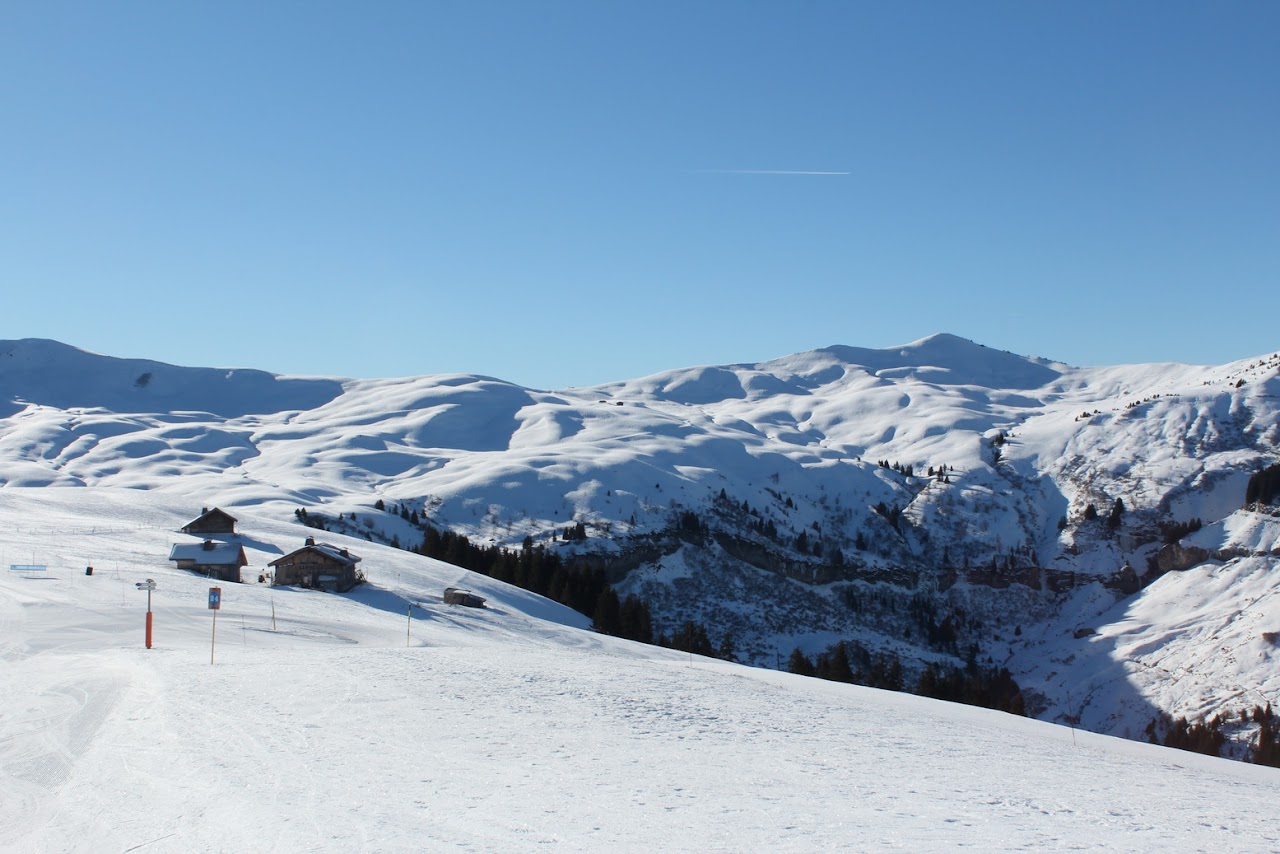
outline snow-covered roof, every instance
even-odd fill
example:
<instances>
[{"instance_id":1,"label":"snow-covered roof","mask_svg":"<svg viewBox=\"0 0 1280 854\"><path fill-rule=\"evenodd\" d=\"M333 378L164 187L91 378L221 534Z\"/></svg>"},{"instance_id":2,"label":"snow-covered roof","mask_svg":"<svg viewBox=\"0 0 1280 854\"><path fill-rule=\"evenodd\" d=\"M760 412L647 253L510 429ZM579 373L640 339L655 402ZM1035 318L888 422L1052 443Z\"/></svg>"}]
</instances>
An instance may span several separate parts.
<instances>
[{"instance_id":1,"label":"snow-covered roof","mask_svg":"<svg viewBox=\"0 0 1280 854\"><path fill-rule=\"evenodd\" d=\"M306 546L268 564L273 566L288 558L305 551L318 551L337 562L348 565L354 565L363 559L341 547L326 543L308 543Z\"/></svg>"},{"instance_id":2,"label":"snow-covered roof","mask_svg":"<svg viewBox=\"0 0 1280 854\"><path fill-rule=\"evenodd\" d=\"M169 559L175 561L189 560L202 565L238 565L242 559L242 547L237 543L207 542L205 543L183 543L173 545Z\"/></svg>"},{"instance_id":3,"label":"snow-covered roof","mask_svg":"<svg viewBox=\"0 0 1280 854\"><path fill-rule=\"evenodd\" d=\"M324 553L338 561L344 563L353 565L363 560L358 556L354 555L344 548L325 543L321 543L307 547Z\"/></svg>"},{"instance_id":4,"label":"snow-covered roof","mask_svg":"<svg viewBox=\"0 0 1280 854\"><path fill-rule=\"evenodd\" d=\"M216 517L225 518L233 522L239 521L235 517L218 507L203 510L201 514L189 524L194 524L204 520L210 517Z\"/></svg>"}]
</instances>

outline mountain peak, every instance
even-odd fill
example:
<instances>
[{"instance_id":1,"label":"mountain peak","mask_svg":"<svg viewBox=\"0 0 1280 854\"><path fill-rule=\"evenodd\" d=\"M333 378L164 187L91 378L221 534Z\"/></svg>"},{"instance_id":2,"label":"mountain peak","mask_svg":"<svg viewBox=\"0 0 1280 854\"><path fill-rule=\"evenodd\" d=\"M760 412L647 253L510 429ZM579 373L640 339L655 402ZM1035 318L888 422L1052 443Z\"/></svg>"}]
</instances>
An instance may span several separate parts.
<instances>
[{"instance_id":1,"label":"mountain peak","mask_svg":"<svg viewBox=\"0 0 1280 854\"><path fill-rule=\"evenodd\" d=\"M880 349L872 349L834 345L815 352L831 356L848 365L858 366L887 379L910 377L926 382L941 385L970 385L991 388L1024 389L1038 388L1058 378L1061 373L1040 360L989 347L959 336L947 333L937 333L906 344Z\"/></svg>"}]
</instances>

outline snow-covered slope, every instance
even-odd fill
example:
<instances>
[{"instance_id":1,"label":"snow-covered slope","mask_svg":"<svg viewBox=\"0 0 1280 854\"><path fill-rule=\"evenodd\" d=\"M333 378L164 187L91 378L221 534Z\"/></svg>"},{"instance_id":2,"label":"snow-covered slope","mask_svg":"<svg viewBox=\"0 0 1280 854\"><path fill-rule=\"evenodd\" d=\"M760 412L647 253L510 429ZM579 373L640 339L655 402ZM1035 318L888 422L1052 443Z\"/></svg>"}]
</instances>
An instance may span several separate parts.
<instances>
[{"instance_id":1,"label":"snow-covered slope","mask_svg":"<svg viewBox=\"0 0 1280 854\"><path fill-rule=\"evenodd\" d=\"M326 535L363 556L370 582L348 595L225 583L215 630L205 579L166 567L161 557L188 517L184 495L104 487L0 490L0 524L6 563L44 563L49 569L0 576L0 852L403 852L431 850L691 851L980 850L1275 851L1280 845L1273 807L1280 771L1159 748L989 711L715 661L596 635L571 611L498 582L398 550L334 534ZM303 531L267 506L238 509L239 532L256 567L293 545ZM483 593L492 607L482 610L445 606L439 593L455 583ZM154 647L143 648L146 595L134 585L153 578Z\"/></svg>"},{"instance_id":2,"label":"snow-covered slope","mask_svg":"<svg viewBox=\"0 0 1280 854\"><path fill-rule=\"evenodd\" d=\"M444 375L376 380L280 377L259 372L186 368L93 355L46 341L0 342L0 481L11 491L46 486L129 487L198 507L248 508L286 523L296 509L361 515L345 528L382 541L413 542L422 531L395 515L371 512L379 498L485 544L517 545L527 537L569 552L592 552L608 560L620 590L644 594L666 628L693 617L732 635L744 660L774 666L798 645L811 653L840 638L904 659L909 669L976 648L980 657L1011 668L1046 719L1075 715L1101 731L1135 735L1157 710L1190 716L1280 697L1273 638L1280 628L1279 519L1243 507L1244 484L1259 467L1280 461L1280 359L1272 355L1216 368L1169 364L1080 368L999 351L948 334L885 350L832 347L759 364L681 369L590 389L538 391L480 376ZM906 604L927 600L935 617L955 616L961 642L950 650L927 643ZM1195 520L1204 526L1170 548L1166 534ZM552 539L576 522L585 526L585 543ZM680 528L681 514L694 514L697 529Z\"/></svg>"}]
</instances>

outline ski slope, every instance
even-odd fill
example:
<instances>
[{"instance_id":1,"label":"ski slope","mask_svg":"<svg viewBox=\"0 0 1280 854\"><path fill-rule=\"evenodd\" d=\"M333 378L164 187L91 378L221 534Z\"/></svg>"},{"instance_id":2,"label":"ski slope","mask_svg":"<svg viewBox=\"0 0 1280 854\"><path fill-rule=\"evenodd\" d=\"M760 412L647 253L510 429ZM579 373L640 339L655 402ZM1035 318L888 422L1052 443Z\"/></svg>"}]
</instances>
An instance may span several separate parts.
<instances>
[{"instance_id":1,"label":"ski slope","mask_svg":"<svg viewBox=\"0 0 1280 854\"><path fill-rule=\"evenodd\" d=\"M8 852L122 852L699 851L1045 851L1280 851L1280 828L1274 820L1280 771L1198 756L987 711L713 661L595 635L579 615L533 595L441 563L354 539L326 537L360 555L371 582L346 595L225 583L215 635L206 579L166 567L167 547L195 514L188 499L139 489L0 489L4 564L45 564L44 573L3 571L0 588L0 850ZM251 565L245 578L310 533L272 510L236 509ZM439 594L456 583L489 598L484 611L444 606ZM154 579L155 648L143 646L146 577Z\"/></svg>"}]
</instances>

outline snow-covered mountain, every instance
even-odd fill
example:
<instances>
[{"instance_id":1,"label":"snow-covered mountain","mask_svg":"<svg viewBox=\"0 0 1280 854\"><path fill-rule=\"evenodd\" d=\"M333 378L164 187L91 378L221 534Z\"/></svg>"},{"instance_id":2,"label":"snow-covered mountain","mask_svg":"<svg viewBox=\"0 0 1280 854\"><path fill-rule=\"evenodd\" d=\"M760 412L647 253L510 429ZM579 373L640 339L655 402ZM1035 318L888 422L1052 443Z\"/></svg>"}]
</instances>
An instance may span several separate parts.
<instances>
[{"instance_id":1,"label":"snow-covered mountain","mask_svg":"<svg viewBox=\"0 0 1280 854\"><path fill-rule=\"evenodd\" d=\"M93 355L52 341L0 342L0 480L11 494L50 487L141 488L172 506L242 508L287 522L299 507L343 522L339 529L382 542L413 543L422 530L397 514L373 511L378 499L480 543L518 547L526 539L599 560L621 592L642 594L666 627L698 619L717 637L729 632L742 660L775 667L796 647L812 653L845 638L873 653L897 655L910 673L932 660L962 660L971 652L1013 671L1037 716L1135 738L1158 711L1197 718L1280 698L1280 518L1244 504L1248 478L1280 459L1280 358L1274 354L1217 367L1160 364L1081 368L995 350L949 334L885 350L831 347L759 364L688 368L592 388L541 392L486 377L452 374L377 380L283 377L257 371L197 369ZM956 635L946 644L930 634L945 619ZM562 531L580 524L587 539L561 540Z\"/></svg>"}]
</instances>

